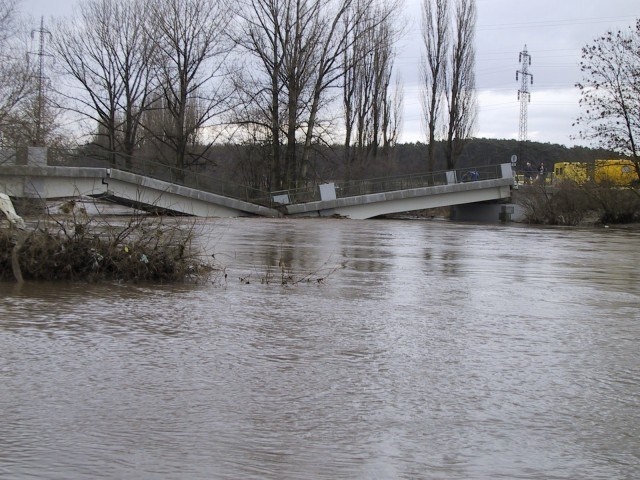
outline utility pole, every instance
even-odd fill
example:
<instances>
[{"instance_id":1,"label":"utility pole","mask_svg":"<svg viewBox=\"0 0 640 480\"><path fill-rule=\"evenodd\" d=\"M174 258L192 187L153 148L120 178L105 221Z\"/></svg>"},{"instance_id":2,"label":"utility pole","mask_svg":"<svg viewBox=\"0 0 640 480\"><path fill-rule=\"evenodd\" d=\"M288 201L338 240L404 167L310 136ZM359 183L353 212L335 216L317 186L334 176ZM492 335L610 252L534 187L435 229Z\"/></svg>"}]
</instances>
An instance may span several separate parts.
<instances>
[{"instance_id":1,"label":"utility pole","mask_svg":"<svg viewBox=\"0 0 640 480\"><path fill-rule=\"evenodd\" d=\"M45 84L47 79L44 73L44 57L51 56L45 52L45 36L52 34L44 28L44 17L41 17L40 29L31 31L31 37L34 38L35 33L39 34L39 50L33 54L39 56L39 61L37 81L38 86L37 103L37 112L35 121L36 125L36 133L34 141L36 146L42 146L43 142L43 124L45 96Z\"/></svg>"},{"instance_id":2,"label":"utility pole","mask_svg":"<svg viewBox=\"0 0 640 480\"><path fill-rule=\"evenodd\" d=\"M520 113L519 136L519 141L527 141L527 108L530 98L529 85L533 83L533 77L531 73L529 73L528 68L531 64L531 57L527 50L526 44L523 51L519 55L519 62L521 62L521 69L516 71L516 81L518 81L520 76L521 85L518 91L518 98L520 101Z\"/></svg>"},{"instance_id":3,"label":"utility pole","mask_svg":"<svg viewBox=\"0 0 640 480\"><path fill-rule=\"evenodd\" d=\"M527 140L528 103L530 103L530 98L529 85L533 83L533 75L529 72L528 68L531 64L531 57L528 53L526 43L523 50L519 55L519 61L521 64L521 69L516 71L516 81L520 81L520 88L518 91L518 98L520 102L519 138L520 156L521 162L523 155L524 145Z\"/></svg>"}]
</instances>

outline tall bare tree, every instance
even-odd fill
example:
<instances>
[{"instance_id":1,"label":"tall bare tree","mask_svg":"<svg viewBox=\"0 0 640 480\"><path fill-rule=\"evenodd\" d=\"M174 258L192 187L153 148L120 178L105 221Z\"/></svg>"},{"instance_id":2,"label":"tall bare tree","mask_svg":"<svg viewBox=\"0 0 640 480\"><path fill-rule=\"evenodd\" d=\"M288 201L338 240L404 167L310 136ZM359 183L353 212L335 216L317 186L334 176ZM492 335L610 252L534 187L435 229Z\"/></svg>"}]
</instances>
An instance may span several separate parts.
<instances>
[{"instance_id":1,"label":"tall bare tree","mask_svg":"<svg viewBox=\"0 0 640 480\"><path fill-rule=\"evenodd\" d=\"M475 39L476 11L475 0L457 0L453 17L452 45L450 54L449 73L447 80L447 90L448 120L445 148L445 153L447 169L455 169L457 159L471 135L475 124L476 116L475 70Z\"/></svg>"},{"instance_id":2,"label":"tall bare tree","mask_svg":"<svg viewBox=\"0 0 640 480\"><path fill-rule=\"evenodd\" d=\"M258 93L251 99L266 102L260 109L266 116L264 123L273 142L274 167L279 168L276 185L287 187L303 184L307 181L309 161L314 145L320 141L323 123L322 110L330 100L328 93L344 75L343 63L346 51L355 40L354 33L363 20L366 12L373 10L376 0L246 0L243 4L240 43L253 55L261 75L254 75ZM358 3L362 8L353 8Z\"/></svg>"},{"instance_id":3,"label":"tall bare tree","mask_svg":"<svg viewBox=\"0 0 640 480\"><path fill-rule=\"evenodd\" d=\"M148 11L144 0L87 0L79 4L78 15L70 20L59 22L53 37L53 44L57 58L65 73L80 88L80 93L60 92L67 100L66 107L89 118L97 125L98 143L105 148L115 164L118 152L125 154L126 162L130 161L139 139L140 121L149 104L149 96L154 87L152 79L154 68L152 62L154 45L145 34Z\"/></svg>"},{"instance_id":4,"label":"tall bare tree","mask_svg":"<svg viewBox=\"0 0 640 480\"><path fill-rule=\"evenodd\" d=\"M236 35L236 41L247 51L251 52L259 68L252 68L254 64L248 62L249 66L237 72L237 92L242 97L241 110L236 113L235 120L238 125L245 125L245 130L253 141L269 143L270 147L266 163L270 173L269 185L276 190L284 186L283 158L283 134L285 127L286 106L283 101L284 93L283 70L285 41L282 22L287 20L285 13L286 3L279 0L264 1L248 0L241 3L236 15L240 22L239 30Z\"/></svg>"},{"instance_id":5,"label":"tall bare tree","mask_svg":"<svg viewBox=\"0 0 640 480\"><path fill-rule=\"evenodd\" d=\"M355 28L350 48L345 51L343 87L343 101L345 120L345 152L346 174L349 179L355 167L362 172L369 160L378 157L380 150L386 155L390 146L398 139L402 104L400 83L396 80L395 89L391 82L395 52L394 47L398 32L394 24L394 18L380 6L363 14L362 20Z\"/></svg>"},{"instance_id":6,"label":"tall bare tree","mask_svg":"<svg viewBox=\"0 0 640 480\"><path fill-rule=\"evenodd\" d=\"M225 82L225 63L233 47L225 32L231 20L229 8L224 0L151 0L150 7L152 16L150 33L157 49L156 61L159 66L161 99L158 105L168 112L170 121L162 126L162 132L154 132L154 138L169 147L172 156L171 163L179 169L185 168L191 159L198 159L201 153L189 149L198 136L210 145L214 139L206 137L202 131L211 126L214 120L228 109L229 82Z\"/></svg>"},{"instance_id":7,"label":"tall bare tree","mask_svg":"<svg viewBox=\"0 0 640 480\"><path fill-rule=\"evenodd\" d=\"M449 0L423 0L422 19L422 38L425 50L421 66L421 70L423 82L423 92L422 103L425 122L428 138L427 161L427 169L431 172L435 167L435 151L437 132L441 130L441 125L443 121L442 108L446 93L446 81L450 43L450 32L449 28L450 14Z\"/></svg>"},{"instance_id":8,"label":"tall bare tree","mask_svg":"<svg viewBox=\"0 0 640 480\"><path fill-rule=\"evenodd\" d=\"M395 85L392 91L388 95L383 104L383 124L382 128L383 142L383 154L388 160L391 148L396 145L400 136L403 120L404 92L402 78L398 75L395 76Z\"/></svg>"},{"instance_id":9,"label":"tall bare tree","mask_svg":"<svg viewBox=\"0 0 640 480\"><path fill-rule=\"evenodd\" d=\"M0 0L0 137L4 136L3 132L15 122L21 104L35 91L34 73L28 54L28 43L22 35L24 28L20 20L18 8L18 0Z\"/></svg>"},{"instance_id":10,"label":"tall bare tree","mask_svg":"<svg viewBox=\"0 0 640 480\"><path fill-rule=\"evenodd\" d=\"M591 140L601 147L615 151L632 158L635 164L636 174L640 177L640 18L632 29L607 32L582 49L581 69L584 77L582 82L576 83L581 95L580 104L582 112L577 121L583 128L580 133L582 138Z\"/></svg>"},{"instance_id":11,"label":"tall bare tree","mask_svg":"<svg viewBox=\"0 0 640 480\"><path fill-rule=\"evenodd\" d=\"M316 45L317 49L315 53L316 64L311 72L311 97L308 106L304 136L304 147L299 161L294 171L299 170L300 176L293 175L294 183L306 182L310 156L313 141L316 134L315 129L319 121L318 116L326 93L344 74L342 63L344 52L355 40L352 34L365 19L368 5L372 10L376 3L368 0L360 0L360 7L356 9L351 8L356 2L352 0L340 0L334 3L334 9L326 8L330 5L316 0L314 8L320 13L313 24L313 34L310 38L310 46ZM356 11L349 22L342 22L351 11Z\"/></svg>"}]
</instances>

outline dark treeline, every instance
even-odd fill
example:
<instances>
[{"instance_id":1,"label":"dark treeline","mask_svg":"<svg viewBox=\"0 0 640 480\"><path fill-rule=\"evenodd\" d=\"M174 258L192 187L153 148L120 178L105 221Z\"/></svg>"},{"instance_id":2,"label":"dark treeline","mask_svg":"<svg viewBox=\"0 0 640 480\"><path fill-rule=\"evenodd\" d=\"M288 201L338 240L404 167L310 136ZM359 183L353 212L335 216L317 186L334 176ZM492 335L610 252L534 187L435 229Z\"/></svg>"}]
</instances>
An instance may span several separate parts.
<instances>
[{"instance_id":1,"label":"dark treeline","mask_svg":"<svg viewBox=\"0 0 640 480\"><path fill-rule=\"evenodd\" d=\"M310 169L313 173L313 182L353 180L420 173L430 171L427 162L429 148L425 142L395 144L389 151L388 155L373 157L362 163L357 170L348 171L344 161L344 146L321 147L316 149L310 159ZM568 147L563 145L537 142L526 142L524 149L517 140L479 138L470 140L464 147L455 168L462 169L474 166L496 165L510 162L513 154L519 157L517 168L521 169L524 162L530 162L536 166L543 162L549 171L555 162L592 162L597 159L619 158L617 154L609 151L584 147ZM268 174L265 164L260 158L260 151L254 146L234 146L216 146L211 152L210 172L258 188L264 188L262 181ZM445 142L436 142L435 149L436 154L433 171L443 171L447 169Z\"/></svg>"},{"instance_id":2,"label":"dark treeline","mask_svg":"<svg viewBox=\"0 0 640 480\"><path fill-rule=\"evenodd\" d=\"M309 185L332 181L357 180L429 172L427 161L429 148L425 142L411 143L399 143L390 148L385 155L372 156L360 162L357 169L347 159L344 145L316 146L309 156ZM592 162L597 159L619 158L614 152L584 147L568 147L563 145L537 142L526 142L523 147L517 140L479 138L468 141L459 158L456 168L461 169L506 163L510 162L513 154L519 157L517 168L521 169L525 161L537 166L543 162L547 170L551 170L555 162ZM218 144L202 149L200 154L187 166L187 170L213 176L219 179L263 190L274 190L269 183L270 174L269 147L258 144L230 144ZM434 171L443 171L447 169L445 142L436 142ZM84 148L81 155L99 159L101 151L89 146ZM134 157L130 162L134 164L155 159L151 157Z\"/></svg>"}]
</instances>

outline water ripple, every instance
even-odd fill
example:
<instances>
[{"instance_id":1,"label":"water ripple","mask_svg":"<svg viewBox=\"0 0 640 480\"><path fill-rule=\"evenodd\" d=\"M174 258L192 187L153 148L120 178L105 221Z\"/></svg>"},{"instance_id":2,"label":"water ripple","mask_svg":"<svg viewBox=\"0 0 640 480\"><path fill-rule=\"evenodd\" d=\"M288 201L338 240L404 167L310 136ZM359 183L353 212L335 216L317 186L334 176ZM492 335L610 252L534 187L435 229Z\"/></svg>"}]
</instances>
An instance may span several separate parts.
<instances>
[{"instance_id":1,"label":"water ripple","mask_svg":"<svg viewBox=\"0 0 640 480\"><path fill-rule=\"evenodd\" d=\"M215 244L216 258L226 258L229 280L220 286L162 286L25 284L21 289L0 284L0 478L190 478L194 479L395 478L518 478L525 479L632 478L640 466L637 400L640 396L640 360L637 347L640 336L640 289L633 266L640 261L636 237L623 232L490 227L430 222L320 220L316 222L240 219L214 222L208 244ZM341 265L323 284L242 284L234 279L276 265L282 257L297 275L317 270L328 262Z\"/></svg>"}]
</instances>

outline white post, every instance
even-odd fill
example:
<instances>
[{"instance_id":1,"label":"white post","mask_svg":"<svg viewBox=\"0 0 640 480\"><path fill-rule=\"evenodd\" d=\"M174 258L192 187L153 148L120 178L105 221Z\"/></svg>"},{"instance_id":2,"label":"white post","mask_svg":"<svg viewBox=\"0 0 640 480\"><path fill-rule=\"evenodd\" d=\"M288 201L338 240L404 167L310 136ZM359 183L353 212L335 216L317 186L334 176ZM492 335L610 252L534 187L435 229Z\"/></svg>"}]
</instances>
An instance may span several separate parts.
<instances>
[{"instance_id":1,"label":"white post","mask_svg":"<svg viewBox=\"0 0 640 480\"><path fill-rule=\"evenodd\" d=\"M322 201L335 200L336 198L335 183L328 183L319 185L320 193L320 197Z\"/></svg>"},{"instance_id":2,"label":"white post","mask_svg":"<svg viewBox=\"0 0 640 480\"><path fill-rule=\"evenodd\" d=\"M501 167L501 178L513 178L514 176L514 172L511 163L504 163L500 165Z\"/></svg>"}]
</instances>

